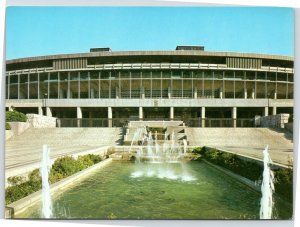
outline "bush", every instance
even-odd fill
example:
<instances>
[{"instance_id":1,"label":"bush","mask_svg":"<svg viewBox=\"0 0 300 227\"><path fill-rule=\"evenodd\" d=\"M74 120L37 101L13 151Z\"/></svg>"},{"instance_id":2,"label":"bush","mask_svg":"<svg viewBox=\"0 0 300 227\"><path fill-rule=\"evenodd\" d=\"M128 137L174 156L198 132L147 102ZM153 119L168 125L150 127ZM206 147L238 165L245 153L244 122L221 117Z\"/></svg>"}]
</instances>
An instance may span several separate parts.
<instances>
[{"instance_id":1,"label":"bush","mask_svg":"<svg viewBox=\"0 0 300 227\"><path fill-rule=\"evenodd\" d=\"M285 198L291 202L293 201L293 169L291 168L285 168L283 169L279 169L274 171L275 185L274 183L275 188L275 192L279 194L284 196L284 198Z\"/></svg>"},{"instance_id":2,"label":"bush","mask_svg":"<svg viewBox=\"0 0 300 227\"><path fill-rule=\"evenodd\" d=\"M239 158L237 155L225 152L219 151L215 149L212 149L204 153L204 158L214 164L221 166L242 176L253 181L262 180L263 167L257 163L252 161L247 161ZM294 200L293 199L293 168L283 168L281 169L273 170L275 179L274 183L275 189L275 193L290 201Z\"/></svg>"},{"instance_id":3,"label":"bush","mask_svg":"<svg viewBox=\"0 0 300 227\"><path fill-rule=\"evenodd\" d=\"M11 130L11 127L9 123L7 122L6 121L5 128L7 130Z\"/></svg>"},{"instance_id":4,"label":"bush","mask_svg":"<svg viewBox=\"0 0 300 227\"><path fill-rule=\"evenodd\" d=\"M197 154L203 155L205 153L206 149L205 147L198 147L194 149L193 148L192 153Z\"/></svg>"},{"instance_id":5,"label":"bush","mask_svg":"<svg viewBox=\"0 0 300 227\"><path fill-rule=\"evenodd\" d=\"M6 122L26 122L27 120L27 116L23 113L16 111L7 111L6 114Z\"/></svg>"},{"instance_id":6,"label":"bush","mask_svg":"<svg viewBox=\"0 0 300 227\"><path fill-rule=\"evenodd\" d=\"M89 155L79 156L77 160L72 157L68 156L63 157L56 160L52 166L49 175L49 181L51 184L56 182L75 173L87 168L101 161L101 157L99 155L87 154ZM40 174L40 169L35 169L28 175L28 179L27 181L22 177L17 176L8 178L9 183L12 185L6 189L5 196L6 204L9 204L22 198L41 189L42 187L42 180Z\"/></svg>"},{"instance_id":7,"label":"bush","mask_svg":"<svg viewBox=\"0 0 300 227\"><path fill-rule=\"evenodd\" d=\"M25 180L25 178L20 176L12 176L14 177L9 177L7 180L10 185L15 186L16 186L24 182Z\"/></svg>"}]
</instances>

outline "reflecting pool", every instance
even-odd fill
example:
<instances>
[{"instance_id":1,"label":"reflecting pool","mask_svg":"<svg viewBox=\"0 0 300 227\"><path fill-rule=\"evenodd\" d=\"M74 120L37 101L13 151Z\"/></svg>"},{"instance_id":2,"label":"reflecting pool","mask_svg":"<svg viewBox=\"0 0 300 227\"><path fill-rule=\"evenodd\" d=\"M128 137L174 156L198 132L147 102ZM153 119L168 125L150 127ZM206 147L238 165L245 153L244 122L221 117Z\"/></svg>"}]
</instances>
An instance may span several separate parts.
<instances>
[{"instance_id":1,"label":"reflecting pool","mask_svg":"<svg viewBox=\"0 0 300 227\"><path fill-rule=\"evenodd\" d=\"M202 162L168 163L141 163L137 164L129 162L113 162L113 163L91 175L83 181L61 193L56 193L53 197L53 218L106 219L259 219L260 202L261 194L240 183L216 169ZM292 217L292 205L278 199L275 199L275 218L280 219L287 219ZM14 218L40 218L42 204L40 202Z\"/></svg>"}]
</instances>

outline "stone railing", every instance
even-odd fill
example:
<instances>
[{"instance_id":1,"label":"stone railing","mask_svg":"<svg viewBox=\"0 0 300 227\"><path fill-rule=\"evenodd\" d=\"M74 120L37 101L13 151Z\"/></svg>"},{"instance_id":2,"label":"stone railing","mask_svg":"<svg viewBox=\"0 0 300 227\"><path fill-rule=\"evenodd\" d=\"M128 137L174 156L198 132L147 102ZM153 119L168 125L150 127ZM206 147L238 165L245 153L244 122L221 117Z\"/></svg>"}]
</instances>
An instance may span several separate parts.
<instances>
[{"instance_id":1,"label":"stone railing","mask_svg":"<svg viewBox=\"0 0 300 227\"><path fill-rule=\"evenodd\" d=\"M45 116L34 114L28 114L26 115L28 120L28 122L32 128L55 128L56 126L56 119L55 117L51 117Z\"/></svg>"},{"instance_id":2,"label":"stone railing","mask_svg":"<svg viewBox=\"0 0 300 227\"><path fill-rule=\"evenodd\" d=\"M11 126L11 130L6 130L5 137L6 141L14 136L20 135L25 131L30 128L55 128L56 126L56 118L54 117L50 117L34 114L26 114L27 118L27 122L9 122L10 126Z\"/></svg>"},{"instance_id":3,"label":"stone railing","mask_svg":"<svg viewBox=\"0 0 300 227\"><path fill-rule=\"evenodd\" d=\"M259 117L261 116L255 118L255 122L256 126L272 128L284 128L286 123L288 123L288 121L290 114L278 114L276 115L272 115L263 117Z\"/></svg>"}]
</instances>

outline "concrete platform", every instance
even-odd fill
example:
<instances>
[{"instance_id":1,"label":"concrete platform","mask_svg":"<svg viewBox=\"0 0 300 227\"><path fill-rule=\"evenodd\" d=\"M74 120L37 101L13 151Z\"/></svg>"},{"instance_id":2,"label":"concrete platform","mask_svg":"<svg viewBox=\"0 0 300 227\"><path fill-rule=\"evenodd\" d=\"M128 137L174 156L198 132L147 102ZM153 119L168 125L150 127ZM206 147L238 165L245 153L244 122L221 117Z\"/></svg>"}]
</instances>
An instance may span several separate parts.
<instances>
[{"instance_id":1,"label":"concrete platform","mask_svg":"<svg viewBox=\"0 0 300 227\"><path fill-rule=\"evenodd\" d=\"M218 148L223 150L227 150L232 152L249 156L257 158L262 159L263 156L262 152L266 145L269 145L269 150L271 158L273 162L285 165L289 164L290 161L293 160L293 137L291 133L285 130L281 130L266 128L187 128L186 133L188 137L190 146L206 146Z\"/></svg>"}]
</instances>

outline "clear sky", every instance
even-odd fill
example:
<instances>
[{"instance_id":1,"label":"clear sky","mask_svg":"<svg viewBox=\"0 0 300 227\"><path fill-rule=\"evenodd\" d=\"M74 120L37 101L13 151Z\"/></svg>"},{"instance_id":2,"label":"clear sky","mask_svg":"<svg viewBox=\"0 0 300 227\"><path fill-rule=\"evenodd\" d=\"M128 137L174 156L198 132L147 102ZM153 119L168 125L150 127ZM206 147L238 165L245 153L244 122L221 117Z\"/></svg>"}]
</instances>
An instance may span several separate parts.
<instances>
[{"instance_id":1,"label":"clear sky","mask_svg":"<svg viewBox=\"0 0 300 227\"><path fill-rule=\"evenodd\" d=\"M243 8L237 7L233 8L193 7L76 7L8 7L6 14L6 59L55 54L89 52L90 47L110 47L113 51L132 50L174 50L177 45L204 45L206 51L251 52L294 56L294 10L287 8Z\"/></svg>"}]
</instances>

